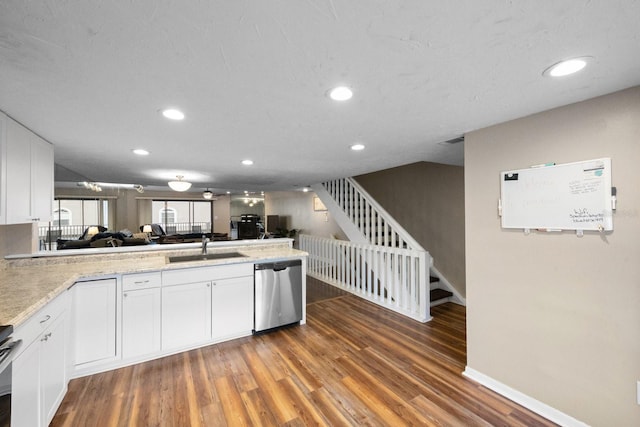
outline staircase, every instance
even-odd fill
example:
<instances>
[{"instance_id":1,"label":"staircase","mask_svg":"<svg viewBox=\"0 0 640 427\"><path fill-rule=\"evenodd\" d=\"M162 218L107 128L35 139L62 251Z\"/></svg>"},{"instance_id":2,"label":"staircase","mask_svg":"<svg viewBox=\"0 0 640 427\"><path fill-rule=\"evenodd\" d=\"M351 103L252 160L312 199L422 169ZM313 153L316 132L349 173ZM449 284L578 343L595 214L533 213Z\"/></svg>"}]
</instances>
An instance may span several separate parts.
<instances>
[{"instance_id":1,"label":"staircase","mask_svg":"<svg viewBox=\"0 0 640 427\"><path fill-rule=\"evenodd\" d=\"M447 302L454 301L453 296L454 296L453 292L438 287L439 285L440 279L434 276L430 276L430 305L431 307L442 304Z\"/></svg>"},{"instance_id":2,"label":"staircase","mask_svg":"<svg viewBox=\"0 0 640 427\"><path fill-rule=\"evenodd\" d=\"M399 248L417 251L426 251L413 237L352 178L345 178L314 185L312 187L316 194L331 213L334 219L345 233L351 242L395 248ZM429 269L430 274L429 285L430 307L450 301L464 305L464 299L437 269L433 265L430 256Z\"/></svg>"}]
</instances>

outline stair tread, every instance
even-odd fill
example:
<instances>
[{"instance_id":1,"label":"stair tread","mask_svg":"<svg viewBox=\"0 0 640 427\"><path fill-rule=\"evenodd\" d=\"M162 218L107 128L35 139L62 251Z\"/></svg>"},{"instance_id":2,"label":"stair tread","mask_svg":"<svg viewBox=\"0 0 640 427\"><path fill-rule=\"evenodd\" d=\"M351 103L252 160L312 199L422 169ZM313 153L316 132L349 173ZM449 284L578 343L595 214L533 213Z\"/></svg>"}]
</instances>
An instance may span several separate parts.
<instances>
[{"instance_id":1,"label":"stair tread","mask_svg":"<svg viewBox=\"0 0 640 427\"><path fill-rule=\"evenodd\" d=\"M444 289L443 289L437 288L439 289L434 289L430 291L430 301L434 301L447 298L453 296L453 293Z\"/></svg>"}]
</instances>

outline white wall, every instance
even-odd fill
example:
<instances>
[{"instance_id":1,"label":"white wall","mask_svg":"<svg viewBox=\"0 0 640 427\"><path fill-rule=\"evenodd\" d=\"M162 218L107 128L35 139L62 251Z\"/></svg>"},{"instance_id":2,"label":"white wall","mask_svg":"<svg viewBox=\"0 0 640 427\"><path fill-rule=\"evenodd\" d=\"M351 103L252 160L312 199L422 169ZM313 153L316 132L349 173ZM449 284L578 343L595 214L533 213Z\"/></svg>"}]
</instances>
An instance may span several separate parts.
<instances>
[{"instance_id":1,"label":"white wall","mask_svg":"<svg viewBox=\"0 0 640 427\"><path fill-rule=\"evenodd\" d=\"M325 211L314 211L313 206L313 198L316 193L310 192L290 191L292 192L269 192L265 194L265 207L266 215L279 215L287 218L286 225L288 229L292 229L301 230L300 233L323 237L335 237L342 240L346 240L346 237L336 222L332 219L331 214Z\"/></svg>"},{"instance_id":2,"label":"white wall","mask_svg":"<svg viewBox=\"0 0 640 427\"><path fill-rule=\"evenodd\" d=\"M465 135L465 175L467 326L468 367L583 422L595 426L640 426L640 406L636 402L636 383L640 378L640 190L640 87L504 123ZM522 231L501 229L497 209L500 171L549 162L565 163L592 159L611 156L613 185L618 188L618 208L614 215L614 231L601 235L591 232L580 238L571 232L525 235Z\"/></svg>"}]
</instances>

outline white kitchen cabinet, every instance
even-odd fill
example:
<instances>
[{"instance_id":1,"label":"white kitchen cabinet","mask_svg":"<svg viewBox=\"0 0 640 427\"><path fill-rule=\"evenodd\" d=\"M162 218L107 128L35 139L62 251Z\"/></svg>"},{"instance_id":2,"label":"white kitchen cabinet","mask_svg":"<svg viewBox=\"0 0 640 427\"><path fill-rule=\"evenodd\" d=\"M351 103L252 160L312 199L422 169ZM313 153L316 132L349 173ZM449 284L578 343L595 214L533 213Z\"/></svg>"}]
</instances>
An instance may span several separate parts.
<instances>
[{"instance_id":1,"label":"white kitchen cabinet","mask_svg":"<svg viewBox=\"0 0 640 427\"><path fill-rule=\"evenodd\" d=\"M6 119L6 154L7 158L6 165L6 222L9 224L31 222L30 200L31 182L30 172L31 168L31 145L29 131L11 119Z\"/></svg>"},{"instance_id":2,"label":"white kitchen cabinet","mask_svg":"<svg viewBox=\"0 0 640 427\"><path fill-rule=\"evenodd\" d=\"M211 340L211 282L196 282L165 287L163 282L162 293L162 350L184 348Z\"/></svg>"},{"instance_id":3,"label":"white kitchen cabinet","mask_svg":"<svg viewBox=\"0 0 640 427\"><path fill-rule=\"evenodd\" d=\"M123 276L122 323L122 354L124 359L147 355L159 352L161 348L161 277L159 272L151 273L127 275Z\"/></svg>"},{"instance_id":4,"label":"white kitchen cabinet","mask_svg":"<svg viewBox=\"0 0 640 427\"><path fill-rule=\"evenodd\" d=\"M43 415L45 420L44 425L48 425L62 401L66 390L67 379L66 370L66 333L67 327L66 314L55 322L44 336L44 340L41 347L42 352L40 365L41 369L40 382L42 394Z\"/></svg>"},{"instance_id":5,"label":"white kitchen cabinet","mask_svg":"<svg viewBox=\"0 0 640 427\"><path fill-rule=\"evenodd\" d=\"M13 376L12 379L11 413L12 421L12 426L37 426L41 425L40 361L40 342L39 340L30 344L12 363Z\"/></svg>"},{"instance_id":6,"label":"white kitchen cabinet","mask_svg":"<svg viewBox=\"0 0 640 427\"><path fill-rule=\"evenodd\" d=\"M212 337L214 341L221 341L251 334L253 327L253 315L254 311L253 302L253 276L222 279L213 281L212 292Z\"/></svg>"},{"instance_id":7,"label":"white kitchen cabinet","mask_svg":"<svg viewBox=\"0 0 640 427\"><path fill-rule=\"evenodd\" d=\"M52 220L52 207L54 196L54 150L52 145L35 134L31 134L31 153L30 174L31 178L30 197L30 216L33 221L47 222Z\"/></svg>"},{"instance_id":8,"label":"white kitchen cabinet","mask_svg":"<svg viewBox=\"0 0 640 427\"><path fill-rule=\"evenodd\" d=\"M73 287L73 339L75 346L74 363L77 369L82 364L101 363L117 357L116 335L117 327L117 287L115 279L103 279L76 283Z\"/></svg>"},{"instance_id":9,"label":"white kitchen cabinet","mask_svg":"<svg viewBox=\"0 0 640 427\"><path fill-rule=\"evenodd\" d=\"M0 224L6 224L6 183L7 179L6 174L6 128L7 116L0 112Z\"/></svg>"},{"instance_id":10,"label":"white kitchen cabinet","mask_svg":"<svg viewBox=\"0 0 640 427\"><path fill-rule=\"evenodd\" d=\"M23 347L18 350L17 356L13 363L12 420L12 426L45 426L49 424L61 402L67 389L66 359L67 355L67 320L66 307L67 295L65 294L50 303L15 331L15 338L23 341Z\"/></svg>"},{"instance_id":11,"label":"white kitchen cabinet","mask_svg":"<svg viewBox=\"0 0 640 427\"><path fill-rule=\"evenodd\" d=\"M0 133L2 140L3 167L2 180L2 206L4 210L4 223L10 224L45 221L51 221L52 211L54 172L54 159L53 146L32 132L10 118L3 116L4 134Z\"/></svg>"}]
</instances>

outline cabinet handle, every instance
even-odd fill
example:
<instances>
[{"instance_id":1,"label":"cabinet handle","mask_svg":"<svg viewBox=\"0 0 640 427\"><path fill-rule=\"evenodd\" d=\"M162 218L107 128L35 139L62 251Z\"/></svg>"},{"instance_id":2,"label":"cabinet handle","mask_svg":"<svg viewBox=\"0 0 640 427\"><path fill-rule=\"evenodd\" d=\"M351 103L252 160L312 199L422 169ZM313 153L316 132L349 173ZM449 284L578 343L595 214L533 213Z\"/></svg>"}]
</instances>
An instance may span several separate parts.
<instances>
[{"instance_id":1,"label":"cabinet handle","mask_svg":"<svg viewBox=\"0 0 640 427\"><path fill-rule=\"evenodd\" d=\"M46 322L51 319L51 316L50 315L46 315L46 317L42 320L39 322L42 324Z\"/></svg>"},{"instance_id":2,"label":"cabinet handle","mask_svg":"<svg viewBox=\"0 0 640 427\"><path fill-rule=\"evenodd\" d=\"M44 337L40 340L43 341L49 341L47 340L51 337L52 333L50 332L43 336Z\"/></svg>"},{"instance_id":3,"label":"cabinet handle","mask_svg":"<svg viewBox=\"0 0 640 427\"><path fill-rule=\"evenodd\" d=\"M142 281L135 281L134 284L142 284L149 283L149 280L146 280Z\"/></svg>"}]
</instances>

